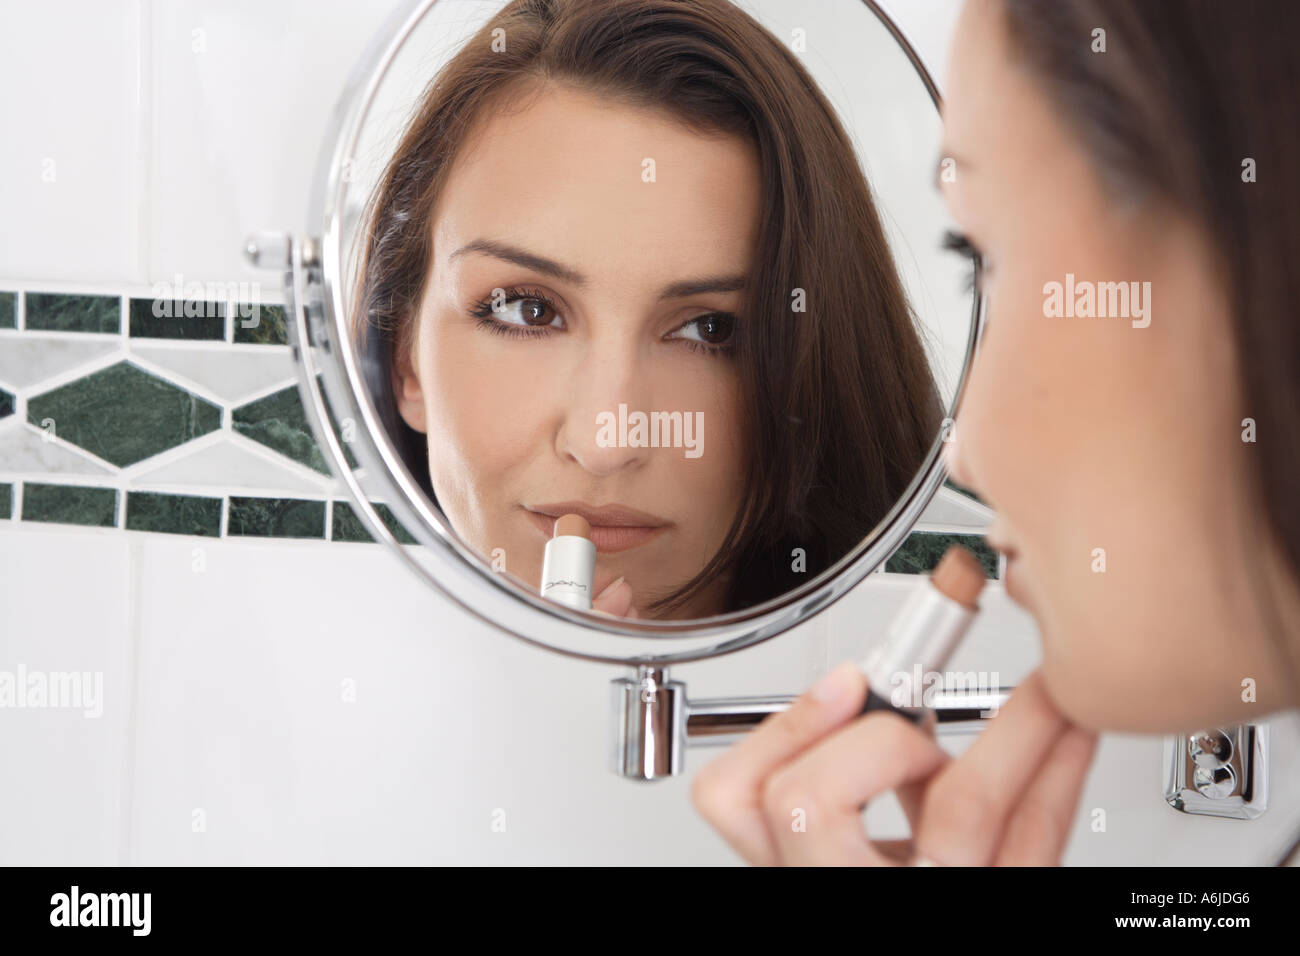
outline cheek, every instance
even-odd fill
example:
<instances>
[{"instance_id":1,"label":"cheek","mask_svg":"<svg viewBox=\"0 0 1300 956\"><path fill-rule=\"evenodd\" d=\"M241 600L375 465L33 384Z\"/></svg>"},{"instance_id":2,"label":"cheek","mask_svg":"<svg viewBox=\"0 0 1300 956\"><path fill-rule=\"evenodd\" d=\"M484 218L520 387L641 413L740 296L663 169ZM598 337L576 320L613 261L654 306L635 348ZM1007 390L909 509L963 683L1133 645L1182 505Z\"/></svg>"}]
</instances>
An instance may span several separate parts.
<instances>
[{"instance_id":1,"label":"cheek","mask_svg":"<svg viewBox=\"0 0 1300 956\"><path fill-rule=\"evenodd\" d=\"M993 508L1005 514L1018 538L1023 539L1032 529L1021 526L1025 516L1017 520L1016 510L1032 503L1032 490L1040 486L1041 472L1051 467L1049 451L1038 446L1053 417L1054 375L1060 373L1053 355L1057 344L1043 340L1044 328L1035 313L1041 314L1041 299L1031 294L1031 288L1011 274L989 290L987 322L959 412L958 426L974 484Z\"/></svg>"},{"instance_id":2,"label":"cheek","mask_svg":"<svg viewBox=\"0 0 1300 956\"><path fill-rule=\"evenodd\" d=\"M656 403L658 408L692 415L700 432L694 436L699 456L689 458L685 449L654 449L665 480L656 483L656 493L673 496L679 513L691 515L692 535L698 537L706 547L716 548L733 520L743 487L744 443L739 377L731 360L706 356L669 354L656 372L655 394L665 396Z\"/></svg>"},{"instance_id":3,"label":"cheek","mask_svg":"<svg viewBox=\"0 0 1300 956\"><path fill-rule=\"evenodd\" d=\"M454 321L441 321L433 331L421 359L429 426L430 468L435 485L459 486L468 498L498 487L514 465L533 452L540 429L539 417L543 406L536 398L554 386L545 381L545 368L510 349L487 355L487 334L472 328L460 328Z\"/></svg>"}]
</instances>

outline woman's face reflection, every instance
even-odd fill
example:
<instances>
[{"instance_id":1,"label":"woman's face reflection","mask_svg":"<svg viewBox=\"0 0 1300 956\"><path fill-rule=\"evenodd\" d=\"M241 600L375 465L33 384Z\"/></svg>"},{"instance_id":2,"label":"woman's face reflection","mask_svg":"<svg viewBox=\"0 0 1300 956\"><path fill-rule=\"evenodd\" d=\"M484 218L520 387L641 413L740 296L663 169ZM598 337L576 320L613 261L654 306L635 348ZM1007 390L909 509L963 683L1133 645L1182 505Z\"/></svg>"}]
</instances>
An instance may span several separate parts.
<instances>
[{"instance_id":1,"label":"woman's face reflection","mask_svg":"<svg viewBox=\"0 0 1300 956\"><path fill-rule=\"evenodd\" d=\"M719 549L741 500L743 464L739 373L731 351L740 332L741 291L757 238L761 177L753 147L739 137L702 135L662 114L550 84L518 111L487 114L458 155L432 216L430 272L411 351L397 363L398 408L407 425L427 434L431 480L438 502L459 534L497 567L536 587L554 516L572 510L589 517L598 551L594 593L623 577L632 611L645 617L647 606L693 577ZM684 424L681 447L642 447L618 441L620 405L633 425L635 413L678 412ZM672 616L697 617L724 612L725 574Z\"/></svg>"}]
</instances>

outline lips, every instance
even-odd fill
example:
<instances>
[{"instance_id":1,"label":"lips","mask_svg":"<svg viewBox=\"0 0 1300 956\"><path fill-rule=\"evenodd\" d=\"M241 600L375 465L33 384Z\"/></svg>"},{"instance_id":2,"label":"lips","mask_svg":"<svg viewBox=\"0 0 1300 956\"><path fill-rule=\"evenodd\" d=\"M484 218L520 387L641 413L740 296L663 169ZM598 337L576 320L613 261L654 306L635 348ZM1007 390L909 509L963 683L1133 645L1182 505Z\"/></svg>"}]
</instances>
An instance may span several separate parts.
<instances>
[{"instance_id":1,"label":"lips","mask_svg":"<svg viewBox=\"0 0 1300 956\"><path fill-rule=\"evenodd\" d=\"M1028 607L1025 593L1022 587L1019 556L1016 548L1008 544L999 536L1000 530L995 521L994 527L985 535L985 540L988 545L1004 555L1005 559L1003 579L1004 590L1011 599L1023 607Z\"/></svg>"},{"instance_id":2,"label":"lips","mask_svg":"<svg viewBox=\"0 0 1300 956\"><path fill-rule=\"evenodd\" d=\"M671 522L643 511L616 504L593 506L582 502L568 501L523 506L526 515L548 540L552 536L555 519L565 514L579 514L591 525L591 539L599 552L612 553L644 545L671 526Z\"/></svg>"},{"instance_id":3,"label":"lips","mask_svg":"<svg viewBox=\"0 0 1300 956\"><path fill-rule=\"evenodd\" d=\"M1011 599L1022 606L1028 608L1027 596L1023 588L1021 562L1017 551L1009 547L986 538L989 544L1005 556L1003 579L1004 590Z\"/></svg>"}]
</instances>

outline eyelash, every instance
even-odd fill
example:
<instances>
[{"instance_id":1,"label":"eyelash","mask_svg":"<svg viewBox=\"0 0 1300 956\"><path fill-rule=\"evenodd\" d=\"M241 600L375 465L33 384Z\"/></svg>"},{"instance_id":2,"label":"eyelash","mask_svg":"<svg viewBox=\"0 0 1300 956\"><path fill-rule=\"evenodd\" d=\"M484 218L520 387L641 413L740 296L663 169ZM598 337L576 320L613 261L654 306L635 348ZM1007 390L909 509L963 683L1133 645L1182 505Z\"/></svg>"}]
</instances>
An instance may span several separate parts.
<instances>
[{"instance_id":1,"label":"eyelash","mask_svg":"<svg viewBox=\"0 0 1300 956\"><path fill-rule=\"evenodd\" d=\"M500 321L493 318L492 298L486 298L473 304L470 314L479 319L478 327L499 335L520 338L535 338L546 337L554 330L548 326L529 327ZM552 311L558 314L558 307L551 298L539 290L520 288L504 289L504 303L508 304L522 300L539 301Z\"/></svg>"},{"instance_id":2,"label":"eyelash","mask_svg":"<svg viewBox=\"0 0 1300 956\"><path fill-rule=\"evenodd\" d=\"M967 284L967 291L976 292L980 287L989 270L983 260L982 254L966 235L954 230L946 230L941 241L941 248L958 254L972 261L972 269Z\"/></svg>"},{"instance_id":3,"label":"eyelash","mask_svg":"<svg viewBox=\"0 0 1300 956\"><path fill-rule=\"evenodd\" d=\"M473 303L470 314L479 320L477 327L494 334L517 338L544 338L556 330L548 326L529 327L500 321L493 318L492 299L488 298ZM523 300L538 301L558 315L558 307L551 298L539 290L518 287L503 289L505 304ZM714 356L734 354L735 347L731 345L715 345L693 340L677 340L683 342L690 351L704 353ZM691 321L698 321L713 315L726 316L735 322L736 317L729 312L704 313Z\"/></svg>"}]
</instances>

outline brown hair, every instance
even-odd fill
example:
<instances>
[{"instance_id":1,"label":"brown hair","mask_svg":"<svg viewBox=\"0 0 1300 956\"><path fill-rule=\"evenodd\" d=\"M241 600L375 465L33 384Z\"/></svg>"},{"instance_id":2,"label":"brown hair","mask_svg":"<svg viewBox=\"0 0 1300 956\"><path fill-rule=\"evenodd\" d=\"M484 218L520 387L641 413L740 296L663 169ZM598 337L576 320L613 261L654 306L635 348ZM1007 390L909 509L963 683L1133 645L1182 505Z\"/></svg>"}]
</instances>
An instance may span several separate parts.
<instances>
[{"instance_id":1,"label":"brown hair","mask_svg":"<svg viewBox=\"0 0 1300 956\"><path fill-rule=\"evenodd\" d=\"M410 430L397 414L392 381L394 354L409 346L431 259L429 216L457 151L480 115L547 81L563 82L629 106L665 111L693 130L743 136L757 150L762 182L761 223L737 335L748 481L735 521L717 554L695 577L655 606L663 612L678 607L722 572L732 572L728 610L758 604L805 582L849 552L880 522L915 477L937 435L943 410L877 214L852 145L833 110L797 59L755 21L727 0L514 0L484 26L432 81L366 209L355 321L372 395L412 474L432 498L425 437ZM807 573L792 572L792 550L804 549ZM794 290L806 290L807 311L791 312ZM492 31L504 30L505 50L493 50Z\"/></svg>"},{"instance_id":2,"label":"brown hair","mask_svg":"<svg viewBox=\"0 0 1300 956\"><path fill-rule=\"evenodd\" d=\"M1300 474L1300 380L1300 192L1300 76L1293 47L1300 32L1300 6L1293 2L1189 0L1177 3L1124 0L1003 0L1002 8L1013 50L1040 80L1116 196L1165 202L1192 215L1203 227L1220 261L1231 304L1242 416L1255 419L1259 437L1250 457L1250 479L1264 519L1296 586L1300 589L1300 500L1295 493L1296 474ZM1261 605L1274 616L1276 637L1286 638L1274 604L1265 594ZM1105 30L1106 52L1092 52L1093 30ZM1252 160L1258 179L1245 175L1246 161ZM1250 582L1261 587L1261 576L1251 573Z\"/></svg>"}]
</instances>

